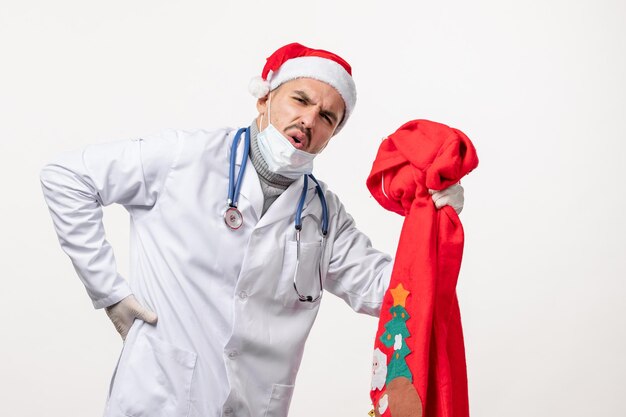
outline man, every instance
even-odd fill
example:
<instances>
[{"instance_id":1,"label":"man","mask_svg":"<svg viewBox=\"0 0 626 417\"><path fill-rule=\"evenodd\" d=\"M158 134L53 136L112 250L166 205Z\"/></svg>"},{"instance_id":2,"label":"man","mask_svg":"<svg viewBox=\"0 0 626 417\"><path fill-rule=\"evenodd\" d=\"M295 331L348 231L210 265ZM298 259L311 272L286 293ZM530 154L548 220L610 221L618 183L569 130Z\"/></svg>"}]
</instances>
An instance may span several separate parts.
<instances>
[{"instance_id":1,"label":"man","mask_svg":"<svg viewBox=\"0 0 626 417\"><path fill-rule=\"evenodd\" d=\"M247 130L169 131L153 137L88 146L81 151L64 153L41 170L41 183L62 248L69 255L96 308L104 308L125 341L106 404L105 416L286 416L306 339L318 311L322 288L344 299L356 311L377 316L391 271L392 258L372 248L369 239L358 230L336 195L320 182L320 193L311 174L314 157L346 123L356 103L356 91L348 62L329 52L290 43L269 56L261 78L250 84L257 100L258 115ZM131 216L131 280L130 284L116 272L114 256L103 232L101 207L113 203L123 204ZM462 189L458 186L433 195L438 205L462 206Z\"/></svg>"}]
</instances>

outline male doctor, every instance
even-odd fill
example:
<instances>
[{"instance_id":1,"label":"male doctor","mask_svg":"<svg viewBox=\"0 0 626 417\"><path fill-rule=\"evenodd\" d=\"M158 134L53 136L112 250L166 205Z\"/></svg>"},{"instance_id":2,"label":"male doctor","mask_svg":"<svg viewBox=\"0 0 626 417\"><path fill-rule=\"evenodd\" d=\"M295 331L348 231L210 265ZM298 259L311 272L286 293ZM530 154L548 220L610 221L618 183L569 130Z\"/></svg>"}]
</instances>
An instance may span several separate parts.
<instances>
[{"instance_id":1,"label":"male doctor","mask_svg":"<svg viewBox=\"0 0 626 417\"><path fill-rule=\"evenodd\" d=\"M68 254L96 309L104 308L125 342L108 393L105 416L194 417L283 417L287 414L306 339L317 314L323 289L344 299L355 311L377 316L391 272L392 258L372 248L369 239L360 232L336 195L312 176L313 159L348 120L357 100L349 63L332 53L291 43L275 51L268 59L261 76L251 83L251 91L257 98L258 115L247 129L169 130L155 136L88 146L78 151L62 153L42 169L40 177L44 193L62 249ZM106 240L102 220L102 207L114 203L122 204L131 215L130 283L118 274L112 249ZM432 195L437 207L450 204L459 212L463 203L463 188L455 186Z\"/></svg>"}]
</instances>

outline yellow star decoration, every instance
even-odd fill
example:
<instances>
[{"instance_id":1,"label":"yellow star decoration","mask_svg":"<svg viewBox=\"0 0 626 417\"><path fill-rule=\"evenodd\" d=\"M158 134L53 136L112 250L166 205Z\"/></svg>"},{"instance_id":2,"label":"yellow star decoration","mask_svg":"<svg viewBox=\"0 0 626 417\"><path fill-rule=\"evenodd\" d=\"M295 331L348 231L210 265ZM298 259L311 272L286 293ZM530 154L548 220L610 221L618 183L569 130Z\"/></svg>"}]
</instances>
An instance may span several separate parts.
<instances>
[{"instance_id":1,"label":"yellow star decoration","mask_svg":"<svg viewBox=\"0 0 626 417\"><path fill-rule=\"evenodd\" d=\"M406 299L410 292L403 287L402 283L401 283L395 288L390 290L391 293L394 301L394 306L400 305L405 308Z\"/></svg>"}]
</instances>

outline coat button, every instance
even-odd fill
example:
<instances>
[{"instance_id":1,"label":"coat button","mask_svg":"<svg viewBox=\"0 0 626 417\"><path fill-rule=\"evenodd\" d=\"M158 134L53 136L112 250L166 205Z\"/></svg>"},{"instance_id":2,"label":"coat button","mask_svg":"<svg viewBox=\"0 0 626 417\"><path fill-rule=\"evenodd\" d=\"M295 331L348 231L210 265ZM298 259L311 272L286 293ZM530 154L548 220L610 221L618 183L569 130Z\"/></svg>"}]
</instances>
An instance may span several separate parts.
<instances>
[{"instance_id":1,"label":"coat button","mask_svg":"<svg viewBox=\"0 0 626 417\"><path fill-rule=\"evenodd\" d=\"M246 291L241 291L239 294L239 296L240 300L245 301L248 297L248 295Z\"/></svg>"},{"instance_id":2,"label":"coat button","mask_svg":"<svg viewBox=\"0 0 626 417\"><path fill-rule=\"evenodd\" d=\"M228 353L228 357L231 359L235 359L238 355L238 352L236 351L231 351Z\"/></svg>"},{"instance_id":3,"label":"coat button","mask_svg":"<svg viewBox=\"0 0 626 417\"><path fill-rule=\"evenodd\" d=\"M228 406L224 408L224 414L229 415L231 415L233 413L233 409L229 406Z\"/></svg>"}]
</instances>

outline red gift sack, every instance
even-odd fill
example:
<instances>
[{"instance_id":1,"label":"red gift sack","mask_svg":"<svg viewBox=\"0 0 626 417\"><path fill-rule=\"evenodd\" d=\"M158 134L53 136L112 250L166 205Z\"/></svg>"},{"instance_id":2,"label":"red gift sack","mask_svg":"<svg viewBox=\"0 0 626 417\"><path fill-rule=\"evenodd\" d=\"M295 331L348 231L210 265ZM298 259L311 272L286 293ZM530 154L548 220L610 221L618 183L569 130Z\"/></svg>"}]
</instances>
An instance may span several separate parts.
<instances>
[{"instance_id":1,"label":"red gift sack","mask_svg":"<svg viewBox=\"0 0 626 417\"><path fill-rule=\"evenodd\" d=\"M424 120L414 120L405 124L382 142L367 182L370 192L383 207L405 217L400 237L389 288L384 298L375 342L371 396L376 416L386 417L469 417L467 380L464 345L456 286L462 258L464 239L463 227L456 212L449 206L436 210L428 189L441 190L454 184L479 164L474 146L463 132L440 123Z\"/></svg>"}]
</instances>

